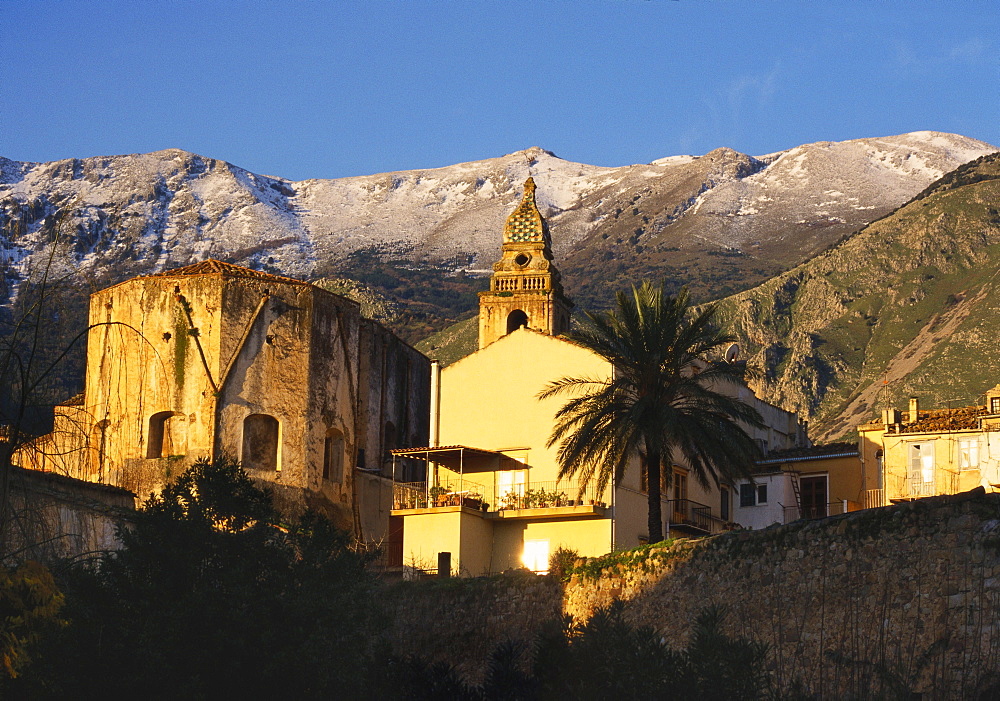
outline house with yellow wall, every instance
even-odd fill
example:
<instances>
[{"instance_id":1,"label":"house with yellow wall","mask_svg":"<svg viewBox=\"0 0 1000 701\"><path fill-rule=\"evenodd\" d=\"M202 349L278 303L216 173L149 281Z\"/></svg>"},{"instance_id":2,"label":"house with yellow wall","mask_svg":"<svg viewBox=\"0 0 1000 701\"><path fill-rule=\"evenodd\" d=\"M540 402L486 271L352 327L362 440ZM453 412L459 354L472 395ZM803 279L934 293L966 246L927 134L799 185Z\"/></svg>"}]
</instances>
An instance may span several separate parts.
<instances>
[{"instance_id":1,"label":"house with yellow wall","mask_svg":"<svg viewBox=\"0 0 1000 701\"><path fill-rule=\"evenodd\" d=\"M425 571L447 566L452 573L475 576L523 566L534 571L547 571L550 556L561 547L583 556L597 556L619 548L631 548L647 540L647 489L637 460L616 483L600 492L575 480L560 479L556 447L547 447L557 412L566 398L539 399L538 395L550 382L565 376L607 378L615 372L611 363L560 335L569 330L570 301L565 297L553 259L548 229L534 202L534 182L529 178L521 202L508 219L504 229L501 259L495 264L490 289L480 295L479 351L443 369L432 364L430 445L391 451L398 464L393 473L426 474L426 481L395 483L391 516L402 536L403 565ZM662 492L665 529L673 536L703 535L723 530L732 519L733 490L727 485L701 486L681 464L665 470ZM807 445L804 428L796 415L763 402L747 387L730 389L761 412L767 425L753 433L760 445L781 449ZM411 461L426 465L426 469L403 469Z\"/></svg>"},{"instance_id":2,"label":"house with yellow wall","mask_svg":"<svg viewBox=\"0 0 1000 701\"><path fill-rule=\"evenodd\" d=\"M859 426L863 458L866 464L875 465L878 477L871 499L873 505L903 502L923 497L957 493L982 486L989 491L995 491L1000 485L1000 384L986 392L984 404L963 407L927 410L920 407L918 397L910 398L908 411L887 408L879 419Z\"/></svg>"},{"instance_id":3,"label":"house with yellow wall","mask_svg":"<svg viewBox=\"0 0 1000 701\"><path fill-rule=\"evenodd\" d=\"M784 524L803 518L822 518L865 508L868 494L877 477L875 467L865 470L857 443L835 443L825 445L774 451L757 462L757 468L752 480L738 480L735 485L736 501L734 521L744 527L758 529L777 524Z\"/></svg>"}]
</instances>

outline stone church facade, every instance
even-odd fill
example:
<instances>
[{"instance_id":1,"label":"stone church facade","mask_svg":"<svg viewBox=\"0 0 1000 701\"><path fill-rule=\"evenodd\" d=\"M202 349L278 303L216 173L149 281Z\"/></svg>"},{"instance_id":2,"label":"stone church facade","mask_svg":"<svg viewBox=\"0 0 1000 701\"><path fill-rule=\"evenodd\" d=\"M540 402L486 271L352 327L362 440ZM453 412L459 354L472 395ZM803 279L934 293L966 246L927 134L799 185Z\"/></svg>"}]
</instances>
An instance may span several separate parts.
<instances>
[{"instance_id":1,"label":"stone church facade","mask_svg":"<svg viewBox=\"0 0 1000 701\"><path fill-rule=\"evenodd\" d=\"M392 468L388 451L399 446L427 443L430 371L429 360L374 321L361 317L359 304L310 284L209 259L183 268L130 280L92 294L84 396L56 409L55 431L23 449L19 459L25 465L128 489L143 497L167 484L196 459L227 455L238 459L251 476L272 486L280 507L294 511L310 506L325 512L341 525L362 534L385 530L357 500L356 473L377 475Z\"/></svg>"}]
</instances>

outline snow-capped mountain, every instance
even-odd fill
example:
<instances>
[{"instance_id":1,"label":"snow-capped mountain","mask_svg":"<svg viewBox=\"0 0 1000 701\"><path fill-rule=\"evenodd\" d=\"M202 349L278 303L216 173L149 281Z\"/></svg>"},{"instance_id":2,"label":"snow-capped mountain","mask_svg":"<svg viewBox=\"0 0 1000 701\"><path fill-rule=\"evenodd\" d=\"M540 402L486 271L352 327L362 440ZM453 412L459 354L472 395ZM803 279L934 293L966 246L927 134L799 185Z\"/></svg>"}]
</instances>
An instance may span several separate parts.
<instances>
[{"instance_id":1,"label":"snow-capped mountain","mask_svg":"<svg viewBox=\"0 0 1000 701\"><path fill-rule=\"evenodd\" d=\"M597 301L615 287L643 276L667 276L710 297L745 288L795 264L865 224L892 211L944 173L995 148L983 142L952 134L918 132L899 136L810 144L756 158L721 148L702 156L672 156L645 164L608 168L568 162L540 148L448 167L327 180L292 181L255 174L228 163L174 149L145 154L30 163L0 159L0 241L7 282L15 285L40 267L46 247L54 238L64 243L57 264L100 285L212 257L303 278L351 273L352 253L437 266L445 270L489 271L498 254L502 222L517 201L524 178L534 176L540 208L549 218L555 251L569 291L585 302Z\"/></svg>"}]
</instances>

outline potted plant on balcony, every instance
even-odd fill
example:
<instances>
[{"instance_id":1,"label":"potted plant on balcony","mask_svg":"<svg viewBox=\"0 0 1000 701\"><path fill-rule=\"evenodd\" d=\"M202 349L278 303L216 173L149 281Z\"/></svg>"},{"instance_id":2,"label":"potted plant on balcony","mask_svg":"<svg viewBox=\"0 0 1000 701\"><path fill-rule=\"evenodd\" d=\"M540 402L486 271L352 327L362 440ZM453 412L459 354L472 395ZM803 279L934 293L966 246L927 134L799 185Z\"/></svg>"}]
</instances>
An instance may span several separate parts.
<instances>
[{"instance_id":1,"label":"potted plant on balcony","mask_svg":"<svg viewBox=\"0 0 1000 701\"><path fill-rule=\"evenodd\" d=\"M429 490L429 493L431 501L431 506L439 506L444 505L442 502L446 501L448 490L440 485L436 485Z\"/></svg>"}]
</instances>

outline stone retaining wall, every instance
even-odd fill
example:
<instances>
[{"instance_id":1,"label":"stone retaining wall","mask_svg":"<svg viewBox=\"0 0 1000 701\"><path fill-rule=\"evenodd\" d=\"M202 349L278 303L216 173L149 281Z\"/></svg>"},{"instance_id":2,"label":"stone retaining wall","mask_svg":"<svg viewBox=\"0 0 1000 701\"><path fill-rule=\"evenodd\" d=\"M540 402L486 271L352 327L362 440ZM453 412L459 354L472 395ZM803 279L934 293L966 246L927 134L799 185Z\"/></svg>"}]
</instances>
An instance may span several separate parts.
<instances>
[{"instance_id":1,"label":"stone retaining wall","mask_svg":"<svg viewBox=\"0 0 1000 701\"><path fill-rule=\"evenodd\" d=\"M479 683L482 679L487 659L499 643L510 640L527 646L531 644L543 622L560 619L564 591L557 580L525 573L471 579L465 578L403 582L387 587L385 592L390 618L390 638L397 654L415 654L436 662L446 662L455 666L468 680Z\"/></svg>"},{"instance_id":2,"label":"stone retaining wall","mask_svg":"<svg viewBox=\"0 0 1000 701\"><path fill-rule=\"evenodd\" d=\"M626 615L635 623L653 626L671 643L683 647L695 615L707 605L725 606L729 631L764 641L770 647L769 664L778 688L788 689L797 683L823 697L865 696L896 687L940 697L964 698L977 695L1000 667L1000 496L976 492L921 500L909 504L856 512L837 517L614 554L603 561L591 560L561 591L553 580L496 578L480 584L455 584L453 592L441 587L431 595L413 590L396 592L396 648L451 661L477 679L486 654L505 637L529 642L541 623L564 612L585 620L597 608L618 599L626 600Z\"/></svg>"}]
</instances>

